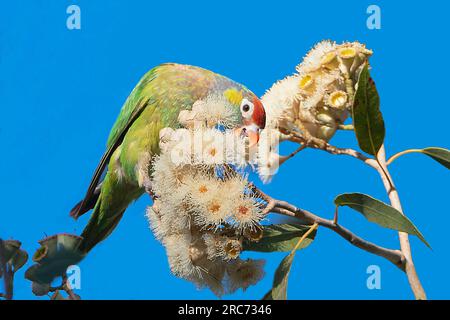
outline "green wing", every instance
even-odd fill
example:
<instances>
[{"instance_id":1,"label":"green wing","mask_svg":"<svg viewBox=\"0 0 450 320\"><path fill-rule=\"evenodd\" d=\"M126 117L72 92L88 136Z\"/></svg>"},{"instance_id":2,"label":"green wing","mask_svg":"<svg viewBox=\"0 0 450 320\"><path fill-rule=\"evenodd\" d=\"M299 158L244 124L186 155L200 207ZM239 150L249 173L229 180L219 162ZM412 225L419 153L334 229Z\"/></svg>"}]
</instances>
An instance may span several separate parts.
<instances>
[{"instance_id":1,"label":"green wing","mask_svg":"<svg viewBox=\"0 0 450 320\"><path fill-rule=\"evenodd\" d=\"M159 66L152 69L145 75L134 89L123 106L119 115L112 129L107 142L107 148L102 157L94 173L87 191L82 201L80 202L71 210L70 215L76 219L83 214L92 209L95 204L100 190L96 190L105 169L112 155L122 142L128 130L134 122L141 114L147 105L151 104L153 99L149 96L142 95L142 91L146 85L155 79Z\"/></svg>"},{"instance_id":2,"label":"green wing","mask_svg":"<svg viewBox=\"0 0 450 320\"><path fill-rule=\"evenodd\" d=\"M77 204L70 212L71 217L77 218L94 207L99 195L99 185L102 175L114 152L122 143L129 129L139 117L148 105L156 105L160 108L161 120L166 126L176 126L175 121L180 110L188 108L198 99L206 95L217 76L215 73L196 67L174 64L163 64L154 68L147 72L134 89L123 106L119 115L112 129L107 142L107 148L100 161L94 173L84 199Z\"/></svg>"}]
</instances>

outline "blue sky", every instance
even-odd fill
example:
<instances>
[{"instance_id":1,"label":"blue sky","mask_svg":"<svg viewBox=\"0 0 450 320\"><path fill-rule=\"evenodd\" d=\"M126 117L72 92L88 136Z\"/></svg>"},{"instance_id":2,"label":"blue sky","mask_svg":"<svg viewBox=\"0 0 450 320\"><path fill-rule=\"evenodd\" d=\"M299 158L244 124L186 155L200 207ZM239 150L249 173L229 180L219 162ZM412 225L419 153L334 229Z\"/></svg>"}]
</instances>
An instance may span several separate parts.
<instances>
[{"instance_id":1,"label":"blue sky","mask_svg":"<svg viewBox=\"0 0 450 320\"><path fill-rule=\"evenodd\" d=\"M381 96L381 106L386 124L386 146L388 155L409 148L432 146L448 147L448 121L450 117L448 93L448 14L450 6L446 1L409 2L403 1L297 1L257 2L229 1L218 3L207 1L35 1L4 1L0 6L0 99L1 183L0 236L18 239L31 254L38 246L37 241L45 236L61 232L80 233L88 217L73 221L68 215L71 208L83 195L101 155L110 129L124 101L142 75L152 67L164 62L177 62L201 66L225 75L244 84L260 96L276 81L291 73L311 46L323 39L361 41L373 50L372 73ZM116 231L81 263L82 287L78 292L84 299L209 299L214 295L170 274L164 250L151 234L144 213L148 200L144 197L130 207ZM408 299L413 297L404 274L388 262L355 248L328 230L320 229L315 242L307 249L298 253L290 276L289 299ZM391 172L399 190L405 212L421 231L434 249L430 250L415 237L411 238L416 266L429 298L448 299L450 251L447 235L450 220L448 202L448 171L422 155L408 155L392 164ZM342 192L364 192L387 202L387 197L376 173L353 158L330 156L320 151L306 150L284 165L271 184L262 187L266 192L329 218L333 216L333 197ZM399 248L396 232L378 227L349 209L342 209L340 222L365 238L391 248ZM247 254L247 256L267 258L266 277L258 285L224 298L260 298L270 288L274 271L284 254ZM366 9L371 3L381 6L382 30L366 29ZM81 30L68 30L66 9L71 3L81 7ZM378 265L381 269L381 290L369 290L366 285L368 265ZM21 270L17 275L15 294L18 299L34 298ZM352 132L342 132L332 140L334 145L357 147Z\"/></svg>"}]
</instances>

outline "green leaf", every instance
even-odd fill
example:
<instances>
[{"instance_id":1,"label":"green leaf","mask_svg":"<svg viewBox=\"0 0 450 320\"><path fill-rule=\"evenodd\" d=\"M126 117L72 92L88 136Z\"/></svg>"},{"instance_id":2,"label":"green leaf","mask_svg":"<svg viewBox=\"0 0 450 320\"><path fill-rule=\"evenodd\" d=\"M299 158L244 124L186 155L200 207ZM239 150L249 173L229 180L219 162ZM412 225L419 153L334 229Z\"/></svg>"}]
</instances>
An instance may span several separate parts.
<instances>
[{"instance_id":1,"label":"green leaf","mask_svg":"<svg viewBox=\"0 0 450 320\"><path fill-rule=\"evenodd\" d=\"M292 250L298 242L301 237L310 229L311 225L287 224L277 224L273 225L264 226L263 237L257 242L245 241L243 245L244 250L248 251L267 252L287 252ZM315 230L309 234L300 245L297 249L301 249L305 248L311 244L315 237L317 230Z\"/></svg>"},{"instance_id":2,"label":"green leaf","mask_svg":"<svg viewBox=\"0 0 450 320\"><path fill-rule=\"evenodd\" d=\"M355 133L360 147L363 151L371 155L376 156L383 143L385 134L384 120L380 111L380 99L374 82L370 76L367 63L365 65L360 74L352 110L352 114Z\"/></svg>"},{"instance_id":3,"label":"green leaf","mask_svg":"<svg viewBox=\"0 0 450 320\"><path fill-rule=\"evenodd\" d=\"M287 300L287 289L288 279L291 267L297 250L303 243L307 238L309 234L314 232L317 228L317 224L309 227L308 232L304 232L304 234L297 242L290 253L283 259L275 272L273 284L272 288L262 299L269 300Z\"/></svg>"},{"instance_id":4,"label":"green leaf","mask_svg":"<svg viewBox=\"0 0 450 320\"><path fill-rule=\"evenodd\" d=\"M296 251L293 251L283 259L277 269L274 276L273 286L270 292L270 299L266 300L287 300L287 289L288 279L290 271L295 255Z\"/></svg>"},{"instance_id":5,"label":"green leaf","mask_svg":"<svg viewBox=\"0 0 450 320\"><path fill-rule=\"evenodd\" d=\"M337 206L347 206L363 214L366 218L366 219L383 227L400 231L413 235L415 235L429 247L432 248L430 246L421 233L411 221L398 210L387 204L364 194L358 193L345 193L337 196L334 201Z\"/></svg>"},{"instance_id":6,"label":"green leaf","mask_svg":"<svg viewBox=\"0 0 450 320\"><path fill-rule=\"evenodd\" d=\"M21 242L16 240L4 240L3 243L4 250L3 252L4 258L7 264L12 265L13 268L12 271L15 272L21 268L28 260L28 256L27 252L21 249Z\"/></svg>"},{"instance_id":7,"label":"green leaf","mask_svg":"<svg viewBox=\"0 0 450 320\"><path fill-rule=\"evenodd\" d=\"M402 155L410 153L422 153L430 157L444 166L448 169L450 169L450 152L448 149L436 147L427 147L429 148L419 149L412 149L406 150L395 155L394 155L390 161L391 162Z\"/></svg>"},{"instance_id":8,"label":"green leaf","mask_svg":"<svg viewBox=\"0 0 450 320\"><path fill-rule=\"evenodd\" d=\"M444 148L434 147L429 147L421 150L421 152L427 155L432 158L436 161L440 163L448 169L450 169L450 151Z\"/></svg>"}]
</instances>

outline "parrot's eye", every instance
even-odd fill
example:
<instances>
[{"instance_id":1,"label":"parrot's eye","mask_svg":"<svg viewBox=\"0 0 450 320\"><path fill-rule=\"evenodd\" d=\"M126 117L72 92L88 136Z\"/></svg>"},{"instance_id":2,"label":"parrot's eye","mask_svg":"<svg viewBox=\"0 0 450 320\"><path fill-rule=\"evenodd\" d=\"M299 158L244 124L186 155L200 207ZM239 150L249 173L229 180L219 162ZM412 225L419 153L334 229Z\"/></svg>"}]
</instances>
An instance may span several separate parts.
<instances>
[{"instance_id":1,"label":"parrot's eye","mask_svg":"<svg viewBox=\"0 0 450 320\"><path fill-rule=\"evenodd\" d=\"M252 103L246 99L243 99L240 107L242 116L247 119L251 117L253 113L254 107L253 103Z\"/></svg>"}]
</instances>

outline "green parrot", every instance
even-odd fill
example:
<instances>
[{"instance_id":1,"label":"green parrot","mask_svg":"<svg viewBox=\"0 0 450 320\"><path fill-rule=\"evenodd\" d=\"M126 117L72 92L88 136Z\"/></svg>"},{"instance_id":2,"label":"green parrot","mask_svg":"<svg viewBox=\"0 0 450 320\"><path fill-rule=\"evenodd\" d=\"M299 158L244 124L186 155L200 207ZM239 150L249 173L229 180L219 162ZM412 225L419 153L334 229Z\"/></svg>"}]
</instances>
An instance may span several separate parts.
<instances>
[{"instance_id":1,"label":"green parrot","mask_svg":"<svg viewBox=\"0 0 450 320\"><path fill-rule=\"evenodd\" d=\"M249 137L251 143L257 142L259 131L265 127L265 113L264 108L258 97L242 85L211 71L193 66L169 63L160 65L152 69L144 75L125 102L107 140L107 147L95 171L85 197L71 211L70 215L76 219L93 208L92 215L81 235L83 239L79 248L84 255L112 232L119 222L129 204L145 193L146 189L139 180L138 165L141 158L159 154L159 131L164 127L179 128L178 116L181 110L190 110L195 102L206 98L211 95L216 95L224 99L224 102L231 106L240 124L238 130Z\"/></svg>"}]
</instances>

